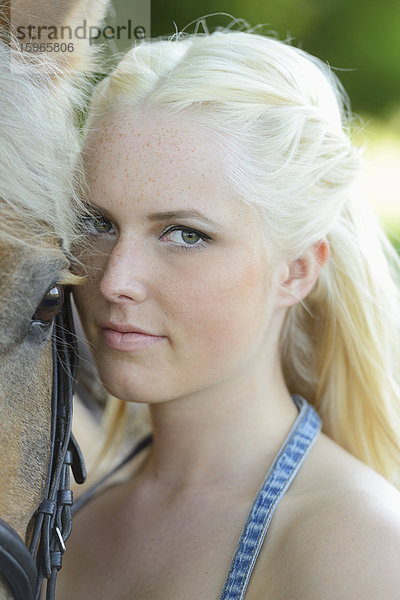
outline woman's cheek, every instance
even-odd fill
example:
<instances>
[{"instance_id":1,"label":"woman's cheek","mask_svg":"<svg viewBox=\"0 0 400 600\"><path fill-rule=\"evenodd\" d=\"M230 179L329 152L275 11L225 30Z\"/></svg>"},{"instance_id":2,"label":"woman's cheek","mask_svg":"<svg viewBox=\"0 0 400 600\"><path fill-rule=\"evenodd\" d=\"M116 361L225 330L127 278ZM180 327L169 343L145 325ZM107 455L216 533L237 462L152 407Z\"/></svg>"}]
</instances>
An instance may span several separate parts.
<instances>
[{"instance_id":1,"label":"woman's cheek","mask_svg":"<svg viewBox=\"0 0 400 600\"><path fill-rule=\"evenodd\" d=\"M74 298L86 337L87 337L89 342L93 342L94 329L93 320L93 307L97 304L96 299L97 300L96 294L97 286L93 285L93 282L87 279L86 282L76 287L73 293Z\"/></svg>"},{"instance_id":2,"label":"woman's cheek","mask_svg":"<svg viewBox=\"0 0 400 600\"><path fill-rule=\"evenodd\" d=\"M201 278L199 273L182 287L174 301L171 297L169 310L178 324L186 331L186 338L193 352L205 350L208 358L214 360L218 357L228 357L247 344L255 335L259 336L267 321L268 285L267 273L263 265L257 258L241 263L236 257L217 269L208 269Z\"/></svg>"}]
</instances>

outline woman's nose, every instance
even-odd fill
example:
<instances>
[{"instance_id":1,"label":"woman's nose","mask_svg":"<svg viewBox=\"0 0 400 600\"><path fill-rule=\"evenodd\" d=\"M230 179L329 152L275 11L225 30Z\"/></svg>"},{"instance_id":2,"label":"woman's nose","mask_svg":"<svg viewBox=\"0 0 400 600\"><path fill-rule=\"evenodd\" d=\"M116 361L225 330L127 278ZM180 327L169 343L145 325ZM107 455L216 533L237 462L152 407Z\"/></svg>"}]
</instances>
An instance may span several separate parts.
<instances>
[{"instance_id":1,"label":"woman's nose","mask_svg":"<svg viewBox=\"0 0 400 600\"><path fill-rule=\"evenodd\" d=\"M144 301L147 295L145 283L140 280L139 272L141 272L138 253L132 251L132 244L124 243L120 242L114 249L108 260L100 282L100 291L107 300L111 302L123 302L130 301L136 304Z\"/></svg>"}]
</instances>

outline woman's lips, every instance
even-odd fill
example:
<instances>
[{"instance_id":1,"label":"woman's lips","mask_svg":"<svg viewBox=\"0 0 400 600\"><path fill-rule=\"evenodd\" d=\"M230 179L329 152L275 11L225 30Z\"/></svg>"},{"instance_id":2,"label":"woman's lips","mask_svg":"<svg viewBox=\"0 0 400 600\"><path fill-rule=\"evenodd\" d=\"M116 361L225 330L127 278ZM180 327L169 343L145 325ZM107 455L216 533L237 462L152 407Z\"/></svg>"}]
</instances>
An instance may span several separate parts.
<instances>
[{"instance_id":1,"label":"woman's lips","mask_svg":"<svg viewBox=\"0 0 400 600\"><path fill-rule=\"evenodd\" d=\"M102 337L107 346L115 350L126 351L134 351L143 349L153 345L165 339L165 336L158 336L138 331L121 331L108 327L102 327L101 329Z\"/></svg>"}]
</instances>

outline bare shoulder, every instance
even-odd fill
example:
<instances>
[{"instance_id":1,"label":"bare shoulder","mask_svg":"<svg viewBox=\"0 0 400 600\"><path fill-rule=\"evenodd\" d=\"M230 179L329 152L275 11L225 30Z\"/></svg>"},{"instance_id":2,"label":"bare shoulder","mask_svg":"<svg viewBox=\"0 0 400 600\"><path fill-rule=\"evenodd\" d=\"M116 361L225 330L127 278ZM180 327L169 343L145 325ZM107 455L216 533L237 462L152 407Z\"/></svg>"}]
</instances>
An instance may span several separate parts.
<instances>
[{"instance_id":1,"label":"bare shoulder","mask_svg":"<svg viewBox=\"0 0 400 600\"><path fill-rule=\"evenodd\" d=\"M400 600L400 493L390 483L339 447L325 436L320 436L315 448L304 465L304 474L294 486L288 500L296 509L287 521L285 555L297 575L295 579L295 590L287 590L286 597L313 598L324 600L350 600L361 597L365 600Z\"/></svg>"}]
</instances>

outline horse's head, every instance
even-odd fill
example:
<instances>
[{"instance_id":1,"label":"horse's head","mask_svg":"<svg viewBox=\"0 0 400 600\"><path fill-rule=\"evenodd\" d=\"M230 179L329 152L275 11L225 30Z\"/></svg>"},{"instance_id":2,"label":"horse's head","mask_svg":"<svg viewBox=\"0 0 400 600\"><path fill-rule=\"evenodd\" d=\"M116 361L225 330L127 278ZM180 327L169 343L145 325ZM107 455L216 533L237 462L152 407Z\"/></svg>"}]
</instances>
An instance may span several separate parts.
<instances>
[{"instance_id":1,"label":"horse's head","mask_svg":"<svg viewBox=\"0 0 400 600\"><path fill-rule=\"evenodd\" d=\"M79 223L84 211L76 192L79 140L75 125L75 106L85 103L82 81L75 74L92 66L92 57L87 51L77 52L68 65L43 56L24 57L9 43L3 43L0 37L0 361L0 517L28 547L35 535L33 524L39 507L45 497L52 456L54 435L58 446L63 443L61 429L52 422L52 397L56 388L61 394L67 384L61 364L56 372L58 382L53 378L56 357L54 331L61 340L65 362L69 356L70 337L64 335L64 325L60 320L55 331L55 322L63 304L64 284L76 283L77 277L73 273L71 248L80 240ZM97 10L96 19L101 20L107 1L77 0L69 3L53 2L58 21L78 20L86 10ZM0 574L0 600L14 598ZM0 573L6 573L2 568L0 552Z\"/></svg>"},{"instance_id":2,"label":"horse's head","mask_svg":"<svg viewBox=\"0 0 400 600\"><path fill-rule=\"evenodd\" d=\"M55 317L63 305L63 285L73 281L68 247L76 236L78 207L72 190L74 154L78 142L73 131L72 114L54 92L55 81L50 71L38 71L30 66L21 64L18 73L10 69L10 48L0 45L0 111L2 123L0 138L0 379L0 412L1 418L0 441L0 517L28 546L33 533L33 517L45 495L52 449L52 398L54 361L52 335ZM12 598L3 583L0 598ZM1 571L9 576L12 566L8 562ZM9 556L14 560L13 548Z\"/></svg>"},{"instance_id":3,"label":"horse's head","mask_svg":"<svg viewBox=\"0 0 400 600\"><path fill-rule=\"evenodd\" d=\"M51 336L55 317L63 306L63 284L70 282L69 261L60 248L42 243L36 247L12 244L3 239L0 227L0 260L1 270L0 293L0 410L1 416L0 443L1 468L0 473L0 516L13 527L24 540L28 541L29 534L28 525L43 496L47 476L50 453L50 437L52 377L53 365ZM2 219L7 212L0 204ZM20 230L22 237L25 231L23 225Z\"/></svg>"}]
</instances>

